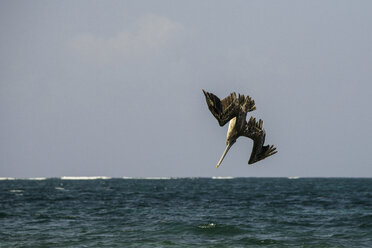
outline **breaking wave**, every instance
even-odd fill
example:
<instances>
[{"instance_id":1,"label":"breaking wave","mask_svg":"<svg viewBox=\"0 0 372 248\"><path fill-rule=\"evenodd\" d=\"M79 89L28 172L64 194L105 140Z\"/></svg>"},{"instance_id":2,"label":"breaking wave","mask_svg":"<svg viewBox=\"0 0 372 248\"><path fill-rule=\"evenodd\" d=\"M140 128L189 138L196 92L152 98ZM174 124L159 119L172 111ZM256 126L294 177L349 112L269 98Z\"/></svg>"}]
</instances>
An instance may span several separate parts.
<instances>
[{"instance_id":1,"label":"breaking wave","mask_svg":"<svg viewBox=\"0 0 372 248\"><path fill-rule=\"evenodd\" d=\"M93 177L83 176L78 177L70 176L64 176L59 179L64 180L89 180L106 179L111 179L111 177L101 176L91 176Z\"/></svg>"}]
</instances>

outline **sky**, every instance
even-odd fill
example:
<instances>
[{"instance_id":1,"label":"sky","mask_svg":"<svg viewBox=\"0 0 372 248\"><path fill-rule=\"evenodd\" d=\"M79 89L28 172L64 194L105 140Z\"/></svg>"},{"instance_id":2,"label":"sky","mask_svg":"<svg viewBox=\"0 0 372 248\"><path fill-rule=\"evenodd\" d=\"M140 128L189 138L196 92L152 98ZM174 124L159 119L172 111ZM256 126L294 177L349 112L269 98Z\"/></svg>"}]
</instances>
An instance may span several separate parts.
<instances>
[{"instance_id":1,"label":"sky","mask_svg":"<svg viewBox=\"0 0 372 248\"><path fill-rule=\"evenodd\" d=\"M260 1L109 1L12 1L2 0L0 7L0 177L49 177L72 176L147 177L208 177L212 176L257 177L372 177L372 80L372 1ZM222 98L233 92L249 95L255 100L257 110L248 114L264 120L267 144L275 144L279 153L252 165L247 164L252 148L252 140L241 138L232 147L219 168L215 167L225 147L227 125L221 128L207 108L202 88Z\"/></svg>"}]
</instances>

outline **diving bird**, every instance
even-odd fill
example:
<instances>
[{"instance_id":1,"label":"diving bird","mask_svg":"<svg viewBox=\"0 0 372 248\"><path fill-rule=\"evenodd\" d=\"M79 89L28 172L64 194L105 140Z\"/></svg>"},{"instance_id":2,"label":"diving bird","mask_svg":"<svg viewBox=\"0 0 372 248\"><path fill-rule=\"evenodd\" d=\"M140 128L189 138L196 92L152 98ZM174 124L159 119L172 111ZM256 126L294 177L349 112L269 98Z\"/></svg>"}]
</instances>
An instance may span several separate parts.
<instances>
[{"instance_id":1,"label":"diving bird","mask_svg":"<svg viewBox=\"0 0 372 248\"><path fill-rule=\"evenodd\" d=\"M224 126L229 121L229 125L227 133L226 147L216 167L218 168L222 162L226 154L234 143L235 143L238 137L243 136L247 137L253 140L253 146L250 158L247 164L252 164L268 157L276 153L277 153L276 148L272 145L268 145L264 146L265 138L266 134L263 128L263 122L260 118L258 122L252 116L247 123L246 119L247 113L255 110L256 108L254 100L249 96L245 96L240 94L237 96L235 92L232 93L221 101L217 96L202 89L209 109L218 122L220 126Z\"/></svg>"}]
</instances>

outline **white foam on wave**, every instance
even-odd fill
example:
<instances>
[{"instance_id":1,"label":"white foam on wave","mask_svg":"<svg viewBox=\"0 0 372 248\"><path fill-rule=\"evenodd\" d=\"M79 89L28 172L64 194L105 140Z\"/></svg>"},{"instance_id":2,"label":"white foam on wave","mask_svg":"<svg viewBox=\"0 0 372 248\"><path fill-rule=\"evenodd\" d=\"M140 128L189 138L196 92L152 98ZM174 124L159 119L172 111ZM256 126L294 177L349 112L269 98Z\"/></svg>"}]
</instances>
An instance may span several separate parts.
<instances>
[{"instance_id":1,"label":"white foam on wave","mask_svg":"<svg viewBox=\"0 0 372 248\"><path fill-rule=\"evenodd\" d=\"M198 226L198 228L205 229L216 228L216 224L214 223L210 223L207 225L202 225Z\"/></svg>"},{"instance_id":2,"label":"white foam on wave","mask_svg":"<svg viewBox=\"0 0 372 248\"><path fill-rule=\"evenodd\" d=\"M230 176L226 177L212 177L212 179L234 179L234 177L228 177Z\"/></svg>"},{"instance_id":3,"label":"white foam on wave","mask_svg":"<svg viewBox=\"0 0 372 248\"><path fill-rule=\"evenodd\" d=\"M66 190L64 188L60 187L55 187L56 190Z\"/></svg>"},{"instance_id":4,"label":"white foam on wave","mask_svg":"<svg viewBox=\"0 0 372 248\"><path fill-rule=\"evenodd\" d=\"M28 180L45 180L48 178L44 177L37 177L33 178L25 178Z\"/></svg>"},{"instance_id":5,"label":"white foam on wave","mask_svg":"<svg viewBox=\"0 0 372 248\"><path fill-rule=\"evenodd\" d=\"M0 180L45 180L48 178L44 177L40 177L28 178L20 178L4 177L0 177Z\"/></svg>"},{"instance_id":6,"label":"white foam on wave","mask_svg":"<svg viewBox=\"0 0 372 248\"><path fill-rule=\"evenodd\" d=\"M111 177L101 176L94 176L90 177L84 176L78 177L68 176L64 176L59 179L64 180L89 180L106 179L111 179Z\"/></svg>"},{"instance_id":7,"label":"white foam on wave","mask_svg":"<svg viewBox=\"0 0 372 248\"><path fill-rule=\"evenodd\" d=\"M299 179L300 177L295 176L293 177L288 177L288 179Z\"/></svg>"},{"instance_id":8,"label":"white foam on wave","mask_svg":"<svg viewBox=\"0 0 372 248\"><path fill-rule=\"evenodd\" d=\"M14 190L10 190L10 192L15 193L20 193L25 192L23 190L13 189Z\"/></svg>"}]
</instances>

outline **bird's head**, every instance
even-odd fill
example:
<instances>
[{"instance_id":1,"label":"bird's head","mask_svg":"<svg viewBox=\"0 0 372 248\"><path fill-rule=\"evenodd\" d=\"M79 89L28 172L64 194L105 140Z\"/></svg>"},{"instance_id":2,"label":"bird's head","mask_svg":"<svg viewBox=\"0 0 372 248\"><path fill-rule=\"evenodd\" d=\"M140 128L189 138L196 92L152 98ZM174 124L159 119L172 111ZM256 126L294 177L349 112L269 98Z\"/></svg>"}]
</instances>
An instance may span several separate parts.
<instances>
[{"instance_id":1,"label":"bird's head","mask_svg":"<svg viewBox=\"0 0 372 248\"><path fill-rule=\"evenodd\" d=\"M237 139L234 137L232 137L226 140L226 145L230 145L231 146L235 143Z\"/></svg>"}]
</instances>

